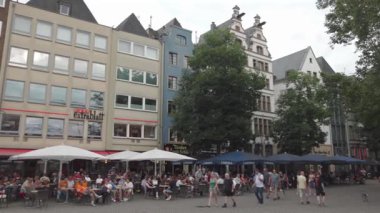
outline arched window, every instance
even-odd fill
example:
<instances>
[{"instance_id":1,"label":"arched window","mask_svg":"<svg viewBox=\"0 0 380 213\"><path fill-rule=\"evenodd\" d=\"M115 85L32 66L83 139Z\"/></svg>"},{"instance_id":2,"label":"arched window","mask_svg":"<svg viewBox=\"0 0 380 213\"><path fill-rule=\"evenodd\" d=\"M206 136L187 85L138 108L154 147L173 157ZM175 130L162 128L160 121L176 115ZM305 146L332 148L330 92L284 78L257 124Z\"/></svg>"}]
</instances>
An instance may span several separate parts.
<instances>
[{"instance_id":1,"label":"arched window","mask_svg":"<svg viewBox=\"0 0 380 213\"><path fill-rule=\"evenodd\" d=\"M257 45L256 50L258 54L262 54L263 56L263 47L259 46L258 47Z\"/></svg>"}]
</instances>

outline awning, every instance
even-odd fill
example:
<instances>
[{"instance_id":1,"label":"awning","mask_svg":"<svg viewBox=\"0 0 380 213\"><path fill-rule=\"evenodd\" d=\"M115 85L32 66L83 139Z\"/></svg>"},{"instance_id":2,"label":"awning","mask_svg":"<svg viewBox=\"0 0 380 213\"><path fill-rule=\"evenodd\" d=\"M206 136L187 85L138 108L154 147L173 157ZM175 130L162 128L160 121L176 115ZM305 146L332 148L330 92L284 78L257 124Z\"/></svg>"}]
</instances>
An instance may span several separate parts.
<instances>
[{"instance_id":1,"label":"awning","mask_svg":"<svg viewBox=\"0 0 380 213\"><path fill-rule=\"evenodd\" d=\"M21 149L5 148L0 148L0 156L10 156L24 153L30 151L32 151L32 149Z\"/></svg>"}]
</instances>

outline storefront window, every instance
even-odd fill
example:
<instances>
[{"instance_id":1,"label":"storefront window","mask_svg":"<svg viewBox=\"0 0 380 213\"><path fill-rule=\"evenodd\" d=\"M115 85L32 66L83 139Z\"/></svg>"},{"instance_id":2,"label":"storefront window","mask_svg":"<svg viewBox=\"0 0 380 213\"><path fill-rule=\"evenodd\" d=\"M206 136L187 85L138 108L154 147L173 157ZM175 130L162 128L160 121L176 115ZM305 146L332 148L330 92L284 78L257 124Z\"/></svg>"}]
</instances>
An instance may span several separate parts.
<instances>
[{"instance_id":1,"label":"storefront window","mask_svg":"<svg viewBox=\"0 0 380 213\"><path fill-rule=\"evenodd\" d=\"M18 135L20 118L20 115L4 114L3 113L2 117L0 133L4 135L4 134L9 135Z\"/></svg>"}]
</instances>

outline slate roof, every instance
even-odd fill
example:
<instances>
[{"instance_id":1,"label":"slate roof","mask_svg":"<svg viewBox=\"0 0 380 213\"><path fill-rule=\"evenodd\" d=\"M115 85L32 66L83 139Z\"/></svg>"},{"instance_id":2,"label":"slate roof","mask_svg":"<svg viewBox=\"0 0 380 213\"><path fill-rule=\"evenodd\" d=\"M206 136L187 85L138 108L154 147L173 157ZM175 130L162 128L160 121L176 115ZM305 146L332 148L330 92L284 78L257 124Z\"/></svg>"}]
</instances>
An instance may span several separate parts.
<instances>
[{"instance_id":1,"label":"slate roof","mask_svg":"<svg viewBox=\"0 0 380 213\"><path fill-rule=\"evenodd\" d=\"M95 18L83 0L31 0L26 3L26 5L27 5L38 8L44 10L50 11L55 13L59 13L59 5L62 3L70 6L70 11L69 16L78 19L98 24Z\"/></svg>"},{"instance_id":2,"label":"slate roof","mask_svg":"<svg viewBox=\"0 0 380 213\"><path fill-rule=\"evenodd\" d=\"M117 26L116 30L122 31L146 37L149 37L148 34L139 21L133 12L129 17L128 17L121 23Z\"/></svg>"},{"instance_id":3,"label":"slate roof","mask_svg":"<svg viewBox=\"0 0 380 213\"><path fill-rule=\"evenodd\" d=\"M336 73L335 72L329 64L322 55L321 57L318 57L317 60L318 64L321 69L322 72L332 73Z\"/></svg>"},{"instance_id":4,"label":"slate roof","mask_svg":"<svg viewBox=\"0 0 380 213\"><path fill-rule=\"evenodd\" d=\"M290 70L301 70L306 57L310 49L311 51L311 46L299 51L283 57L272 61L273 72L276 77L276 80L284 79L286 76L286 72Z\"/></svg>"},{"instance_id":5,"label":"slate roof","mask_svg":"<svg viewBox=\"0 0 380 213\"><path fill-rule=\"evenodd\" d=\"M173 19L164 26L178 26L176 27L182 28L182 27L179 21L175 18Z\"/></svg>"}]
</instances>

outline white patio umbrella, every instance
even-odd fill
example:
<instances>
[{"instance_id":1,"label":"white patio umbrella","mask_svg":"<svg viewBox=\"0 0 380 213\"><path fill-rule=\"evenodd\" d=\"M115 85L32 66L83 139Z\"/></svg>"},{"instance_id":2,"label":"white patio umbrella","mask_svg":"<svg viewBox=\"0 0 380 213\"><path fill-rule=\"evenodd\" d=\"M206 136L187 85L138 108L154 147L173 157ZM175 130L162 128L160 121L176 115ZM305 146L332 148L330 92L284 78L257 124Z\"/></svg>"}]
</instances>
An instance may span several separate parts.
<instances>
[{"instance_id":1,"label":"white patio umbrella","mask_svg":"<svg viewBox=\"0 0 380 213\"><path fill-rule=\"evenodd\" d=\"M134 161L151 160L155 162L155 176L157 175L156 172L156 163L159 161L170 161L189 160L195 160L197 159L193 158L183 155L175 153L157 149L156 147L155 149L151 150L145 152L134 156L130 158L130 161Z\"/></svg>"},{"instance_id":2,"label":"white patio umbrella","mask_svg":"<svg viewBox=\"0 0 380 213\"><path fill-rule=\"evenodd\" d=\"M59 145L55 146L47 147L27 152L22 154L10 156L9 160L30 160L34 159L51 160L60 160L59 173L58 178L61 179L62 173L62 166L63 162L71 161L75 159L94 160L102 160L107 158L99 154L83 149L76 147L64 145Z\"/></svg>"},{"instance_id":3,"label":"white patio umbrella","mask_svg":"<svg viewBox=\"0 0 380 213\"><path fill-rule=\"evenodd\" d=\"M130 160L130 158L136 155L140 154L140 153L127 150L119 152L112 154L111 154L105 157L109 160L116 160L125 161L126 163L126 172L128 169L128 163Z\"/></svg>"}]
</instances>

